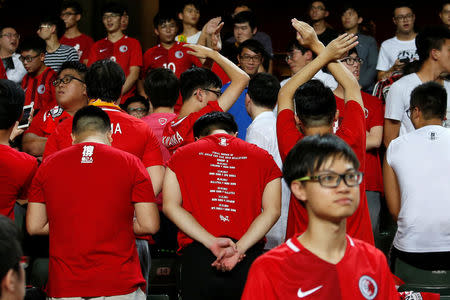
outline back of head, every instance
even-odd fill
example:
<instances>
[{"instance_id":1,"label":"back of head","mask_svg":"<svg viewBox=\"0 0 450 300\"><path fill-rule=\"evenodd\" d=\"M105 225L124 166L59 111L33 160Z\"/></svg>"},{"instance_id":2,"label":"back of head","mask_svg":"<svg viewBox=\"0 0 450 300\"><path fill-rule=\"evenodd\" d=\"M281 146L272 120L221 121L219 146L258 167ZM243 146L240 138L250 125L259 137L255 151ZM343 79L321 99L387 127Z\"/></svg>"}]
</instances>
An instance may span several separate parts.
<instances>
[{"instance_id":1,"label":"back of head","mask_svg":"<svg viewBox=\"0 0 450 300\"><path fill-rule=\"evenodd\" d=\"M147 75L144 82L144 89L149 99L152 104L153 108L164 107L172 107L175 105L178 98L179 97L180 85L179 81L175 74L170 70L165 68L158 68L150 70Z\"/></svg>"},{"instance_id":2,"label":"back of head","mask_svg":"<svg viewBox=\"0 0 450 300\"><path fill-rule=\"evenodd\" d=\"M222 83L219 77L215 73L208 69L204 68L198 68L194 67L183 72L180 77L180 90L183 102L184 102L191 97L196 89L218 88L219 90L222 86Z\"/></svg>"},{"instance_id":3,"label":"back of head","mask_svg":"<svg viewBox=\"0 0 450 300\"><path fill-rule=\"evenodd\" d=\"M115 2L106 2L102 7L101 14L103 15L106 13L113 13L121 15L126 11L126 7L123 5L119 3Z\"/></svg>"},{"instance_id":4,"label":"back of head","mask_svg":"<svg viewBox=\"0 0 450 300\"><path fill-rule=\"evenodd\" d=\"M288 185L289 185L296 179L306 176L314 175L329 159L333 159L342 158L352 163L356 171L359 167L359 162L357 157L349 145L337 136L332 134L326 134L324 135L318 135L308 136L299 141L288 154L283 165L283 177Z\"/></svg>"},{"instance_id":5,"label":"back of head","mask_svg":"<svg viewBox=\"0 0 450 300\"><path fill-rule=\"evenodd\" d=\"M73 119L72 134L79 136L85 134L104 134L110 132L111 128L109 116L100 108L95 106L90 105L82 108L77 111Z\"/></svg>"},{"instance_id":6,"label":"back of head","mask_svg":"<svg viewBox=\"0 0 450 300\"><path fill-rule=\"evenodd\" d=\"M33 50L34 51L38 54L45 53L46 51L46 42L37 36L32 36L25 39L20 43L18 52L21 53L21 52Z\"/></svg>"},{"instance_id":7,"label":"back of head","mask_svg":"<svg viewBox=\"0 0 450 300\"><path fill-rule=\"evenodd\" d=\"M435 82L431 81L418 86L413 90L411 94L410 105L410 109L417 107L422 113L422 115L425 120L436 119L444 120L446 115L447 105L447 93L445 88L439 84Z\"/></svg>"},{"instance_id":8,"label":"back of head","mask_svg":"<svg viewBox=\"0 0 450 300\"><path fill-rule=\"evenodd\" d=\"M61 72L67 69L73 70L76 71L82 80L85 80L86 74L88 70L88 69L85 64L82 63L78 61L67 61L63 63L58 73L59 74L61 74Z\"/></svg>"},{"instance_id":9,"label":"back of head","mask_svg":"<svg viewBox=\"0 0 450 300\"><path fill-rule=\"evenodd\" d=\"M71 9L73 10L75 14L79 14L82 15L83 11L81 6L79 3L79 2L72 0L64 0L61 6L61 11L63 11L70 8Z\"/></svg>"},{"instance_id":10,"label":"back of head","mask_svg":"<svg viewBox=\"0 0 450 300\"><path fill-rule=\"evenodd\" d=\"M24 93L20 86L12 81L5 79L0 79L0 130L10 129L14 125L16 121L18 121L22 113L25 97Z\"/></svg>"},{"instance_id":11,"label":"back of head","mask_svg":"<svg viewBox=\"0 0 450 300\"><path fill-rule=\"evenodd\" d=\"M424 61L428 59L430 55L430 52L434 49L441 50L446 40L450 38L450 29L445 26L429 26L420 31L415 40L418 55L420 60Z\"/></svg>"},{"instance_id":12,"label":"back of head","mask_svg":"<svg viewBox=\"0 0 450 300\"><path fill-rule=\"evenodd\" d=\"M331 126L336 113L336 100L330 88L324 86L322 82L318 80L310 80L298 88L295 93L294 98L297 116L302 122L304 126L308 127L327 126Z\"/></svg>"},{"instance_id":13,"label":"back of head","mask_svg":"<svg viewBox=\"0 0 450 300\"><path fill-rule=\"evenodd\" d=\"M125 75L121 67L116 63L108 59L104 59L96 62L89 68L85 78L87 89L87 94L90 99L100 99L107 102L115 102L121 95L122 87L125 81Z\"/></svg>"},{"instance_id":14,"label":"back of head","mask_svg":"<svg viewBox=\"0 0 450 300\"><path fill-rule=\"evenodd\" d=\"M58 16L49 15L51 16L46 16L42 18L40 24L43 25L48 25L55 26L56 28L56 33L58 40L64 35L66 29L64 21Z\"/></svg>"},{"instance_id":15,"label":"back of head","mask_svg":"<svg viewBox=\"0 0 450 300\"><path fill-rule=\"evenodd\" d=\"M173 11L164 10L160 10L155 16L153 20L154 29L155 28L159 27L158 26L163 24L167 22L173 21L178 22L178 17L177 19Z\"/></svg>"},{"instance_id":16,"label":"back of head","mask_svg":"<svg viewBox=\"0 0 450 300\"><path fill-rule=\"evenodd\" d=\"M261 54L263 58L267 58L268 56L267 52L265 50L263 45L258 41L254 39L249 39L239 44L238 49L238 53L241 54L244 48L248 49L257 54Z\"/></svg>"},{"instance_id":17,"label":"back of head","mask_svg":"<svg viewBox=\"0 0 450 300\"><path fill-rule=\"evenodd\" d=\"M233 16L232 23L233 25L238 24L248 23L250 27L252 30L256 28L256 20L253 12L249 11L243 11Z\"/></svg>"},{"instance_id":18,"label":"back of head","mask_svg":"<svg viewBox=\"0 0 450 300\"><path fill-rule=\"evenodd\" d=\"M19 236L18 231L13 221L5 216L0 215L0 282L4 282L3 280L9 270L13 270L19 273L20 267L20 260L22 256L22 252L19 240ZM1 293L2 289L0 287L0 297L2 297Z\"/></svg>"},{"instance_id":19,"label":"back of head","mask_svg":"<svg viewBox=\"0 0 450 300\"><path fill-rule=\"evenodd\" d=\"M248 88L248 94L252 100L255 105L266 108L273 109L277 103L277 99L278 93L280 89L280 84L276 77L270 74L266 73L258 73L250 80Z\"/></svg>"},{"instance_id":20,"label":"back of head","mask_svg":"<svg viewBox=\"0 0 450 300\"><path fill-rule=\"evenodd\" d=\"M226 112L213 111L200 117L194 124L193 129L194 137L199 138L207 136L211 134L215 130L225 130L229 134L235 134L238 130L237 125L233 117L230 113Z\"/></svg>"}]
</instances>

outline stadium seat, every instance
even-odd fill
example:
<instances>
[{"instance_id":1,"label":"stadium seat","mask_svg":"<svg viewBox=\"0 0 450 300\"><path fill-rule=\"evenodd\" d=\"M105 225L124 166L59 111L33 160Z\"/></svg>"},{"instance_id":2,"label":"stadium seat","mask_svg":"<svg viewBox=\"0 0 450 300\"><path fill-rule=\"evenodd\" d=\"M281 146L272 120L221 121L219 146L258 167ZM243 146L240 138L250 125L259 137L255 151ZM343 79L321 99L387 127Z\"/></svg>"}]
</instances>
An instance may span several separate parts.
<instances>
[{"instance_id":1,"label":"stadium seat","mask_svg":"<svg viewBox=\"0 0 450 300\"><path fill-rule=\"evenodd\" d=\"M41 288L45 288L48 278L48 271L49 259L47 258L35 258L31 265L30 284L35 287Z\"/></svg>"}]
</instances>

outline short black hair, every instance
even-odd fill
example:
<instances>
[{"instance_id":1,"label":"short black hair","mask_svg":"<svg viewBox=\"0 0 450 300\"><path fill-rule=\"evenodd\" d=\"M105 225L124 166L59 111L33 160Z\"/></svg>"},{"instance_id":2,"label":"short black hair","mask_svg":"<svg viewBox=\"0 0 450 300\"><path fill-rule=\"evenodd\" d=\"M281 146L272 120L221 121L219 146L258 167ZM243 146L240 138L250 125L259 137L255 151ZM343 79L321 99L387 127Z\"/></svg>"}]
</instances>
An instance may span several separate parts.
<instances>
[{"instance_id":1,"label":"short black hair","mask_svg":"<svg viewBox=\"0 0 450 300\"><path fill-rule=\"evenodd\" d=\"M153 20L153 24L155 29L160 25L165 24L163 23L169 22L173 20L178 26L178 19L172 11L162 10L163 11L159 11L155 16Z\"/></svg>"},{"instance_id":2,"label":"short black hair","mask_svg":"<svg viewBox=\"0 0 450 300\"><path fill-rule=\"evenodd\" d=\"M201 4L199 0L183 0L180 5L179 8L178 12L181 13L182 13L185 8L189 5L193 5L196 9L200 11L201 9Z\"/></svg>"},{"instance_id":3,"label":"short black hair","mask_svg":"<svg viewBox=\"0 0 450 300\"><path fill-rule=\"evenodd\" d=\"M305 137L294 146L288 154L283 165L283 178L289 186L296 179L306 176L312 175L319 170L328 159L336 159L341 158L353 164L356 171L359 167L359 160L350 146L340 138L333 134L326 134L324 135L314 135Z\"/></svg>"},{"instance_id":4,"label":"short black hair","mask_svg":"<svg viewBox=\"0 0 450 300\"><path fill-rule=\"evenodd\" d=\"M445 0L441 1L439 8L440 8L439 11L440 12L443 10L445 5L450 4L450 0Z\"/></svg>"},{"instance_id":5,"label":"short black hair","mask_svg":"<svg viewBox=\"0 0 450 300\"><path fill-rule=\"evenodd\" d=\"M230 134L234 134L238 132L238 128L233 116L230 113L226 112L213 111L202 116L194 123L193 129L194 137L198 138L210 135L214 130L220 129L224 130Z\"/></svg>"},{"instance_id":6,"label":"short black hair","mask_svg":"<svg viewBox=\"0 0 450 300\"><path fill-rule=\"evenodd\" d=\"M353 1L348 1L344 3L343 4L340 9L340 15L343 15L347 10L351 9L355 11L358 16L358 17L362 17L362 14L360 5L359 5Z\"/></svg>"},{"instance_id":7,"label":"short black hair","mask_svg":"<svg viewBox=\"0 0 450 300\"><path fill-rule=\"evenodd\" d=\"M310 49L305 47L301 45L300 44L297 39L293 39L291 40L290 40L287 46L286 51L288 52L292 52L290 51L296 50L296 49L301 51L303 55L308 51L309 51L313 52Z\"/></svg>"},{"instance_id":8,"label":"short black hair","mask_svg":"<svg viewBox=\"0 0 450 300\"><path fill-rule=\"evenodd\" d=\"M5 216L0 215L0 282L2 282L7 273L11 269L15 271L19 274L20 266L20 262L22 255L22 251L19 239L19 232L16 226L11 219ZM0 290L0 298L1 296L1 288Z\"/></svg>"},{"instance_id":9,"label":"short black hair","mask_svg":"<svg viewBox=\"0 0 450 300\"><path fill-rule=\"evenodd\" d=\"M267 108L273 109L277 103L277 99L278 93L280 89L280 84L275 76L267 73L258 73L250 80L247 93L252 100L255 105Z\"/></svg>"},{"instance_id":10,"label":"short black hair","mask_svg":"<svg viewBox=\"0 0 450 300\"><path fill-rule=\"evenodd\" d=\"M126 11L126 7L120 3L116 2L106 2L102 7L101 13L102 17L105 13L116 13L120 15L124 15L122 14Z\"/></svg>"},{"instance_id":11,"label":"short black hair","mask_svg":"<svg viewBox=\"0 0 450 300\"><path fill-rule=\"evenodd\" d=\"M154 109L160 107L172 107L175 105L180 94L180 83L178 79L174 73L170 70L165 68L156 68L149 71L145 79L144 84L144 90L148 97Z\"/></svg>"},{"instance_id":12,"label":"short black hair","mask_svg":"<svg viewBox=\"0 0 450 300\"><path fill-rule=\"evenodd\" d=\"M443 120L446 116L447 102L447 93L445 88L441 85L435 82L431 81L420 85L415 88L411 93L410 104L410 109L417 107L422 113L424 120L439 119Z\"/></svg>"},{"instance_id":13,"label":"short black hair","mask_svg":"<svg viewBox=\"0 0 450 300\"><path fill-rule=\"evenodd\" d=\"M50 16L44 16L41 20L40 22L41 26L42 24L54 26L56 27L56 34L58 38L58 41L64 34L66 29L64 21L58 16L52 15L48 15Z\"/></svg>"},{"instance_id":14,"label":"short black hair","mask_svg":"<svg viewBox=\"0 0 450 300\"><path fill-rule=\"evenodd\" d=\"M88 105L78 110L74 116L72 124L72 134L77 135L82 134L86 132L91 132L106 133L111 131L110 119L106 112L105 112L100 108L92 105Z\"/></svg>"},{"instance_id":15,"label":"short black hair","mask_svg":"<svg viewBox=\"0 0 450 300\"><path fill-rule=\"evenodd\" d=\"M210 70L205 68L200 68L194 67L183 72L180 76L180 90L183 102L184 102L191 97L195 90L199 88L203 89L210 88L222 88L222 82L216 74Z\"/></svg>"},{"instance_id":16,"label":"short black hair","mask_svg":"<svg viewBox=\"0 0 450 300\"><path fill-rule=\"evenodd\" d=\"M125 75L121 67L117 63L112 61L109 59L105 59L96 62L90 66L86 74L85 80L87 88L87 94L90 99L101 99L107 102L115 102L121 95L122 87L125 81Z\"/></svg>"},{"instance_id":17,"label":"short black hair","mask_svg":"<svg viewBox=\"0 0 450 300\"><path fill-rule=\"evenodd\" d=\"M72 0L64 0L61 6L61 12L67 9L71 8L74 12L75 14L79 14L82 15L83 11L82 7L79 2Z\"/></svg>"},{"instance_id":18,"label":"short black hair","mask_svg":"<svg viewBox=\"0 0 450 300\"><path fill-rule=\"evenodd\" d=\"M431 51L434 49L441 50L443 45L447 39L450 39L450 29L445 26L428 26L419 32L415 39L416 49L417 47L417 53L421 61L424 61L428 59Z\"/></svg>"},{"instance_id":19,"label":"short black hair","mask_svg":"<svg viewBox=\"0 0 450 300\"><path fill-rule=\"evenodd\" d=\"M294 94L294 98L297 115L302 122L304 126L309 127L332 125L336 112L336 100L330 88L324 86L322 82L318 80L310 80L299 87Z\"/></svg>"},{"instance_id":20,"label":"short black hair","mask_svg":"<svg viewBox=\"0 0 450 300\"><path fill-rule=\"evenodd\" d=\"M78 61L67 61L63 63L58 73L60 75L63 70L70 69L76 71L84 82L86 74L88 70L88 68L84 64Z\"/></svg>"},{"instance_id":21,"label":"short black hair","mask_svg":"<svg viewBox=\"0 0 450 300\"><path fill-rule=\"evenodd\" d=\"M127 110L127 109L130 104L138 102L139 103L143 104L146 110L145 114L149 114L148 113L150 109L149 101L144 97L140 95L136 95L128 98L121 106L123 110Z\"/></svg>"},{"instance_id":22,"label":"short black hair","mask_svg":"<svg viewBox=\"0 0 450 300\"><path fill-rule=\"evenodd\" d=\"M310 9L311 7L313 2L322 2L324 6L326 11L329 11L329 4L327 0L311 0L309 3L308 8Z\"/></svg>"},{"instance_id":23,"label":"short black hair","mask_svg":"<svg viewBox=\"0 0 450 300\"><path fill-rule=\"evenodd\" d=\"M253 12L251 11L243 11L237 14L232 18L232 22L233 26L236 24L249 23L250 28L253 30L255 29L257 25L256 23L256 19Z\"/></svg>"},{"instance_id":24,"label":"short black hair","mask_svg":"<svg viewBox=\"0 0 450 300\"><path fill-rule=\"evenodd\" d=\"M240 55L241 55L244 48L246 48L257 54L261 54L263 58L264 59L268 58L268 55L264 48L264 46L258 41L254 39L248 39L240 44L238 47L237 53Z\"/></svg>"},{"instance_id":25,"label":"short black hair","mask_svg":"<svg viewBox=\"0 0 450 300\"><path fill-rule=\"evenodd\" d=\"M24 92L19 85L12 81L5 79L0 79L0 128L2 130L11 128L19 119L22 114L25 98Z\"/></svg>"},{"instance_id":26,"label":"short black hair","mask_svg":"<svg viewBox=\"0 0 450 300\"><path fill-rule=\"evenodd\" d=\"M410 8L413 13L414 13L414 7L412 3L410 1L406 0L398 0L393 3L392 13L395 17L394 12L395 14L395 9L399 8L404 7Z\"/></svg>"},{"instance_id":27,"label":"short black hair","mask_svg":"<svg viewBox=\"0 0 450 300\"><path fill-rule=\"evenodd\" d=\"M44 53L45 55L46 49L46 42L37 36L30 36L32 37L28 37L22 41L20 43L18 52L21 53L21 52L33 50L34 51L38 54Z\"/></svg>"}]
</instances>

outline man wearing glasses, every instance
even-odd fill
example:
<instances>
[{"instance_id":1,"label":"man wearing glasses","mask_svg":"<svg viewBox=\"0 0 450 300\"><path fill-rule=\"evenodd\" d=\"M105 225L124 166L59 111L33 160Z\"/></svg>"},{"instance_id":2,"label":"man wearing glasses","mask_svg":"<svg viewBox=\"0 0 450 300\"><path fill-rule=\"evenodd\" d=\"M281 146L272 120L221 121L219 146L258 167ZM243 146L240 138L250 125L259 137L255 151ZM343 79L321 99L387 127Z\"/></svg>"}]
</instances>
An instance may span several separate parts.
<instances>
[{"instance_id":1,"label":"man wearing glasses","mask_svg":"<svg viewBox=\"0 0 450 300\"><path fill-rule=\"evenodd\" d=\"M60 39L60 43L74 47L78 51L79 59L82 63L87 64L90 49L94 43L93 39L89 36L80 32L78 25L82 15L82 8L80 4L75 1L70 0L68 1L64 1L61 10L61 19L65 22L66 30L64 34Z\"/></svg>"},{"instance_id":2,"label":"man wearing glasses","mask_svg":"<svg viewBox=\"0 0 450 300\"><path fill-rule=\"evenodd\" d=\"M325 0L319 1L312 1L310 4L308 14L310 19L311 25L314 29L320 41L325 45L326 45L338 36L337 32L333 29L327 23L325 19L329 16L328 5Z\"/></svg>"},{"instance_id":3,"label":"man wearing glasses","mask_svg":"<svg viewBox=\"0 0 450 300\"><path fill-rule=\"evenodd\" d=\"M52 134L58 125L67 118L71 118L79 109L87 105L88 100L86 92L86 86L84 80L85 75L87 71L87 67L83 64L79 62L65 62L62 66L57 78L52 83L55 88L55 94L57 105L46 111L41 110L33 119L28 129L24 134L22 142L24 152L37 157L42 157L48 137Z\"/></svg>"},{"instance_id":4,"label":"man wearing glasses","mask_svg":"<svg viewBox=\"0 0 450 300\"><path fill-rule=\"evenodd\" d=\"M121 29L121 18L125 10L123 6L117 3L107 3L102 10L102 18L103 24L107 32L107 37L96 42L91 49L88 61L88 66L102 59L109 59L119 64L124 72L126 77L125 83L123 84L120 102L121 105L130 97L134 95L136 90L136 85L142 65L142 49L139 41L124 34Z\"/></svg>"},{"instance_id":5,"label":"man wearing glasses","mask_svg":"<svg viewBox=\"0 0 450 300\"><path fill-rule=\"evenodd\" d=\"M0 29L0 57L2 60L6 73L8 79L20 84L23 78L27 72L19 59L20 55L16 51L19 45L20 36L13 27L4 27Z\"/></svg>"},{"instance_id":6,"label":"man wearing glasses","mask_svg":"<svg viewBox=\"0 0 450 300\"><path fill-rule=\"evenodd\" d=\"M393 14L393 21L396 26L396 34L394 37L384 41L381 45L376 68L378 71L378 80L382 80L388 78L395 72L401 70L406 61L408 62L419 59L416 49L415 38L417 34L414 29L415 15L411 6L405 3L401 3L394 7Z\"/></svg>"}]
</instances>

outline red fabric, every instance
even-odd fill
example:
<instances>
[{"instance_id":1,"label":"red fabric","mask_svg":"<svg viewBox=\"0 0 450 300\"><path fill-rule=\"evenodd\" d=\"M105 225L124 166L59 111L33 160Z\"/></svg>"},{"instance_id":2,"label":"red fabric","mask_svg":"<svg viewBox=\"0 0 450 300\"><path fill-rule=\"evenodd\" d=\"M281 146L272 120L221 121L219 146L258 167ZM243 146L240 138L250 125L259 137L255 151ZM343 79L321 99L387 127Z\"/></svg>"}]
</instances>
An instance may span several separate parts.
<instances>
[{"instance_id":1,"label":"red fabric","mask_svg":"<svg viewBox=\"0 0 450 300\"><path fill-rule=\"evenodd\" d=\"M413 300L417 299L426 300L439 300L440 298L440 294L434 293L418 292L414 292L410 291L408 292L401 292L400 294L401 300Z\"/></svg>"},{"instance_id":2,"label":"red fabric","mask_svg":"<svg viewBox=\"0 0 450 300\"><path fill-rule=\"evenodd\" d=\"M23 152L20 152L6 145L0 145L0 215L4 215L14 220L14 206L17 199L28 199L28 192L30 184L38 166L36 158L33 157Z\"/></svg>"},{"instance_id":3,"label":"red fabric","mask_svg":"<svg viewBox=\"0 0 450 300\"><path fill-rule=\"evenodd\" d=\"M109 146L95 143L82 143L70 147L47 158L41 165L33 182L29 202L46 203L50 231L48 297L92 297L121 295L131 293L139 287L145 287L145 282L141 273L133 229L134 203L145 202L154 202L153 188L148 173L137 157Z\"/></svg>"},{"instance_id":4,"label":"red fabric","mask_svg":"<svg viewBox=\"0 0 450 300\"><path fill-rule=\"evenodd\" d=\"M79 36L74 38L67 38L65 35L61 37L59 43L74 47L77 51L79 56L80 61L83 62L84 60L89 58L89 56L90 50L94 43L94 41L90 36L83 34Z\"/></svg>"},{"instance_id":5,"label":"red fabric","mask_svg":"<svg viewBox=\"0 0 450 300\"><path fill-rule=\"evenodd\" d=\"M231 81L229 77L225 72L218 64L214 62L212 67L211 70L213 72L221 79L223 85Z\"/></svg>"},{"instance_id":6,"label":"red fabric","mask_svg":"<svg viewBox=\"0 0 450 300\"><path fill-rule=\"evenodd\" d=\"M4 63L0 63L0 79L8 79L6 74L6 70L3 64Z\"/></svg>"},{"instance_id":7,"label":"red fabric","mask_svg":"<svg viewBox=\"0 0 450 300\"><path fill-rule=\"evenodd\" d=\"M200 111L192 113L185 117L181 119L177 119L173 120L165 126L163 133L162 140L162 144L168 149L171 154L180 147L195 141L193 133L193 126L196 120L197 120L202 116L210 112L215 111L222 111L222 110L217 101L209 101L206 107L202 108Z\"/></svg>"},{"instance_id":8,"label":"red fabric","mask_svg":"<svg viewBox=\"0 0 450 300\"><path fill-rule=\"evenodd\" d=\"M117 108L111 107L104 107L100 106L108 115L111 121L112 133L112 146L135 155L142 161L145 167L157 165L163 165L162 157L158 141L153 133L146 123L141 120L131 116ZM68 147L73 143L70 135L72 130L72 117L61 123L47 141L44 153L44 158L55 152Z\"/></svg>"},{"instance_id":9,"label":"red fabric","mask_svg":"<svg viewBox=\"0 0 450 300\"><path fill-rule=\"evenodd\" d=\"M176 174L180 187L183 201L182 205L197 221L205 229L214 236L227 236L239 240L249 227L255 218L261 214L261 200L266 184L275 179L281 177L281 173L270 154L256 146L243 141L227 134L214 134L201 139L177 150L168 163L168 167ZM185 247L193 240L180 231L178 235L178 243L181 249Z\"/></svg>"},{"instance_id":10,"label":"red fabric","mask_svg":"<svg viewBox=\"0 0 450 300\"><path fill-rule=\"evenodd\" d=\"M72 117L60 107L56 106L50 110L46 111L40 110L36 116L34 116L29 128L25 133L32 133L38 135L36 136L44 137L48 138L54 131L57 125L66 119Z\"/></svg>"},{"instance_id":11,"label":"red fabric","mask_svg":"<svg viewBox=\"0 0 450 300\"><path fill-rule=\"evenodd\" d=\"M346 250L343 258L336 264L326 262L305 248L298 240L297 234L286 243L257 258L250 269L242 299L278 299L288 300L293 299L346 299L363 300L368 299L399 300L399 295L395 288L395 284L386 261L384 254L373 246L356 239L348 238Z\"/></svg>"},{"instance_id":12,"label":"red fabric","mask_svg":"<svg viewBox=\"0 0 450 300\"><path fill-rule=\"evenodd\" d=\"M114 43L105 38L96 42L92 47L89 55L88 66L99 60L106 59L110 59L118 63L122 68L126 76L128 76L130 71L130 67L135 66L142 67L142 49L138 40L124 35L121 39ZM136 86L133 86L128 92L121 97L121 104L123 104L127 99L135 94Z\"/></svg>"},{"instance_id":13,"label":"red fabric","mask_svg":"<svg viewBox=\"0 0 450 300\"><path fill-rule=\"evenodd\" d=\"M34 102L34 111L36 112L40 110L46 111L52 108L56 105L55 92L55 88L52 83L57 77L56 73L51 67L47 67L42 73L36 76L32 76L31 74L26 74L22 80L22 87L25 92L25 101L24 105L28 105Z\"/></svg>"},{"instance_id":14,"label":"red fabric","mask_svg":"<svg viewBox=\"0 0 450 300\"><path fill-rule=\"evenodd\" d=\"M348 101L344 109L344 117L336 135L344 140L354 151L360 162L360 171L364 172L365 168L365 144L366 140L364 115L360 105L353 101ZM351 236L360 239L373 245L374 241L365 191L365 182L364 179L360 186L360 203L354 214L347 219L347 233ZM277 137L280 154L283 162L289 152L293 147L303 136L296 127L293 111L287 109L280 112L277 119ZM306 230L308 222L308 218L306 210L295 197L291 194L288 217L286 235L286 239L288 239L297 233L301 233Z\"/></svg>"}]
</instances>

